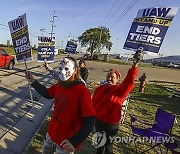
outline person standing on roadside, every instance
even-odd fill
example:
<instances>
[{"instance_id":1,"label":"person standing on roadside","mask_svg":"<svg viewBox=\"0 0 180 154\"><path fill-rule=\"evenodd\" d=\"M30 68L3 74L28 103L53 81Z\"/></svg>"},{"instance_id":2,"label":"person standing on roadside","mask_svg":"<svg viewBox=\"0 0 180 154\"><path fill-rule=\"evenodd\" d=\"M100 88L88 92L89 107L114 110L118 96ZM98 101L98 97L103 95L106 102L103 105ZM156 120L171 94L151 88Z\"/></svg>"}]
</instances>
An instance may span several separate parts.
<instances>
[{"instance_id":1,"label":"person standing on roadside","mask_svg":"<svg viewBox=\"0 0 180 154\"><path fill-rule=\"evenodd\" d=\"M85 60L84 59L80 59L79 61L79 65L80 71L81 81L85 84L86 84L88 77L89 73L87 68L86 67ZM47 62L43 62L45 63L43 64L46 70L49 71L50 74L57 80L58 80L59 76L58 70L55 70L50 67L49 67Z\"/></svg>"},{"instance_id":2,"label":"person standing on roadside","mask_svg":"<svg viewBox=\"0 0 180 154\"><path fill-rule=\"evenodd\" d=\"M104 133L105 131L107 141L106 141L105 145L97 148L97 153L95 154L102 154L105 149L105 154L113 154L113 144L112 140L109 139L112 138L117 134L119 125L119 122L121 118L121 114L122 104L130 92L133 90L134 86L134 81L138 73L138 69L137 67L140 60L142 56L142 51L138 50L134 56L134 60L132 66L129 70L126 76L121 84L117 84L121 76L121 75L118 70L112 69L109 70L106 76L106 79L107 83L98 87L95 91L93 95L92 99L96 114L96 122L95 126L97 134L98 133Z\"/></svg>"},{"instance_id":3,"label":"person standing on roadside","mask_svg":"<svg viewBox=\"0 0 180 154\"><path fill-rule=\"evenodd\" d=\"M79 70L76 60L72 57L65 57L60 60L59 67L59 77L57 82L48 88L42 85L34 78L30 72L26 72L26 77L31 83L32 87L40 94L44 97L48 99L54 99L54 108L53 112L52 117L48 126L48 130L43 146L43 154L47 154L56 152L56 154L66 154L74 151L80 149L82 143L87 137L91 132L95 124L95 113L91 99L90 93L89 91L80 80L79 75L80 77Z\"/></svg>"},{"instance_id":4,"label":"person standing on roadside","mask_svg":"<svg viewBox=\"0 0 180 154\"><path fill-rule=\"evenodd\" d=\"M86 66L86 64L84 59L80 59L79 62L80 71L81 77L86 83L88 78L89 73L88 70Z\"/></svg>"}]
</instances>

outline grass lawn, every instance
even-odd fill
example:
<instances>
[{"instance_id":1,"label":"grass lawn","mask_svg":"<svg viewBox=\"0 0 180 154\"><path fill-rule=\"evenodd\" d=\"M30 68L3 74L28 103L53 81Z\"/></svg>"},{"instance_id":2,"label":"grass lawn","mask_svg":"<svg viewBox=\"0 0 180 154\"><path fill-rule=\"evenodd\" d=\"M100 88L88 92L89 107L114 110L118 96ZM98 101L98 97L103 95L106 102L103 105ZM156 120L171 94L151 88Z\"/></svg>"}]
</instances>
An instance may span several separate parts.
<instances>
[{"instance_id":1,"label":"grass lawn","mask_svg":"<svg viewBox=\"0 0 180 154\"><path fill-rule=\"evenodd\" d=\"M11 55L15 55L15 52L13 47L2 47L7 53ZM33 54L37 54L37 51L36 50L32 50L32 52Z\"/></svg>"},{"instance_id":2,"label":"grass lawn","mask_svg":"<svg viewBox=\"0 0 180 154\"><path fill-rule=\"evenodd\" d=\"M119 130L117 136L132 136L132 132L130 126L130 118L129 114L133 115L142 120L144 120L153 124L154 122L154 118L157 108L161 108L175 115L179 124L175 124L173 128L172 133L178 135L180 138L180 98L171 97L173 96L173 92L168 90L169 89L177 91L180 91L180 84L175 83L159 82L148 82L145 87L145 89L144 93L139 93L138 90L138 84L137 82L134 89L131 93L130 100L130 102L128 106L126 117L124 123L119 125ZM36 135L30 144L25 153L26 154L37 154L41 153L43 139L45 135L47 130L47 126L50 119L50 115L48 115L40 130ZM114 153L117 154L134 154L135 152L135 147L134 143L115 143L114 146ZM77 154L94 154L95 152L95 148L91 145L91 141L93 133L89 135L89 137L84 141L83 146L83 147L79 152L78 150ZM89 88L92 93L94 90L98 85L97 83L92 83L87 87ZM138 144L139 148L139 152L140 151L147 148L146 144L142 143ZM149 153L155 153L152 149Z\"/></svg>"}]
</instances>

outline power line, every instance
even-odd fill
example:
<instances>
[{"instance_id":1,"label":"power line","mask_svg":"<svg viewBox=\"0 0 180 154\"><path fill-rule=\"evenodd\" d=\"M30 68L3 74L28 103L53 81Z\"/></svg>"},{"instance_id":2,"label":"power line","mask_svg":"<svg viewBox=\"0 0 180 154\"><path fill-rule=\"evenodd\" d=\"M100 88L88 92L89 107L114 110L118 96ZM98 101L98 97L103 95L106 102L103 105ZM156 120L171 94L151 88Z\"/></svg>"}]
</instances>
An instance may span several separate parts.
<instances>
[{"instance_id":1,"label":"power line","mask_svg":"<svg viewBox=\"0 0 180 154\"><path fill-rule=\"evenodd\" d=\"M113 5L105 18L102 23L105 23L103 22L107 19L115 5L117 1L118 0L115 0L114 4Z\"/></svg>"},{"instance_id":2,"label":"power line","mask_svg":"<svg viewBox=\"0 0 180 154\"><path fill-rule=\"evenodd\" d=\"M51 11L48 7L47 8L41 0L40 0L38 0L43 7L51 12L52 10ZM57 19L62 25L65 30L65 27L61 21L60 21L58 17L57 18ZM57 30L64 35L65 35L65 34L56 27Z\"/></svg>"},{"instance_id":3,"label":"power line","mask_svg":"<svg viewBox=\"0 0 180 154\"><path fill-rule=\"evenodd\" d=\"M0 19L8 21L7 19L3 18L0 17Z\"/></svg>"},{"instance_id":4,"label":"power line","mask_svg":"<svg viewBox=\"0 0 180 154\"><path fill-rule=\"evenodd\" d=\"M10 27L6 25L0 23L0 25L6 27Z\"/></svg>"},{"instance_id":5,"label":"power line","mask_svg":"<svg viewBox=\"0 0 180 154\"><path fill-rule=\"evenodd\" d=\"M115 12L106 23L107 25L109 23L119 10L125 1L126 0L123 0L120 4L118 8L117 8Z\"/></svg>"},{"instance_id":6,"label":"power line","mask_svg":"<svg viewBox=\"0 0 180 154\"><path fill-rule=\"evenodd\" d=\"M41 28L40 30L41 32L41 36L43 36L43 32L44 33L46 29L45 28Z\"/></svg>"},{"instance_id":7,"label":"power line","mask_svg":"<svg viewBox=\"0 0 180 154\"><path fill-rule=\"evenodd\" d=\"M5 30L9 30L10 29L0 28L1 29Z\"/></svg>"},{"instance_id":8,"label":"power line","mask_svg":"<svg viewBox=\"0 0 180 154\"><path fill-rule=\"evenodd\" d=\"M30 11L35 14L37 14L35 15L39 17L39 18L47 23L47 21L45 20L38 14L29 8L21 2L19 0L15 0L17 1L22 5L24 6Z\"/></svg>"},{"instance_id":9,"label":"power line","mask_svg":"<svg viewBox=\"0 0 180 154\"><path fill-rule=\"evenodd\" d=\"M130 7L127 11L123 14L118 16L111 24L116 21L116 23L111 26L111 30L114 26L117 25L119 22L133 7L139 0L135 0L135 2L133 3L134 0L128 6L125 10L126 10L127 8ZM133 3L133 4L132 3ZM119 18L119 19L118 18ZM116 21L117 20L117 21Z\"/></svg>"}]
</instances>

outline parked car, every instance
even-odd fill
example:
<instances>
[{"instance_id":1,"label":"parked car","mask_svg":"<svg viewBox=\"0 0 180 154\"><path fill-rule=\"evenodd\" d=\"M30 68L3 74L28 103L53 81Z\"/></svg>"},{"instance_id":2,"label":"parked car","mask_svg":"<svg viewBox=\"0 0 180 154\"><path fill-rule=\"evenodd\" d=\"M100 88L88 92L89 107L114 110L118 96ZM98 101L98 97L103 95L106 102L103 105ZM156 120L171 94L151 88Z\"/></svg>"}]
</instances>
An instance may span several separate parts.
<instances>
[{"instance_id":1,"label":"parked car","mask_svg":"<svg viewBox=\"0 0 180 154\"><path fill-rule=\"evenodd\" d=\"M0 48L0 67L6 67L11 70L13 69L15 64L15 60L14 56L7 54L5 50L2 48Z\"/></svg>"}]
</instances>

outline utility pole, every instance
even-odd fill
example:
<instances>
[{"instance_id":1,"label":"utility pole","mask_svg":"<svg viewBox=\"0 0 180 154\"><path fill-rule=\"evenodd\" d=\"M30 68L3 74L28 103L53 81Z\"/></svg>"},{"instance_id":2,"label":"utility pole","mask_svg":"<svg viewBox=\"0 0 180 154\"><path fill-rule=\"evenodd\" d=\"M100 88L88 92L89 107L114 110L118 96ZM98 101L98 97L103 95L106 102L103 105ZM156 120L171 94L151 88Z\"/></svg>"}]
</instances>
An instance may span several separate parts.
<instances>
[{"instance_id":1,"label":"utility pole","mask_svg":"<svg viewBox=\"0 0 180 154\"><path fill-rule=\"evenodd\" d=\"M59 50L59 37L58 39L57 47Z\"/></svg>"},{"instance_id":2,"label":"utility pole","mask_svg":"<svg viewBox=\"0 0 180 154\"><path fill-rule=\"evenodd\" d=\"M41 28L40 30L41 32L41 36L43 36L44 31L45 33L45 28Z\"/></svg>"},{"instance_id":3,"label":"utility pole","mask_svg":"<svg viewBox=\"0 0 180 154\"><path fill-rule=\"evenodd\" d=\"M71 34L71 30L69 33L69 36L68 36L70 40Z\"/></svg>"},{"instance_id":4,"label":"utility pole","mask_svg":"<svg viewBox=\"0 0 180 154\"><path fill-rule=\"evenodd\" d=\"M51 33L50 32L51 36L51 40L53 35L54 33L55 35L54 30L54 26L55 28L54 23L54 18L58 16L55 16L55 11L54 9L53 17L52 21L49 22L52 22Z\"/></svg>"},{"instance_id":5,"label":"utility pole","mask_svg":"<svg viewBox=\"0 0 180 154\"><path fill-rule=\"evenodd\" d=\"M61 49L63 49L63 44L64 40L63 42L62 40Z\"/></svg>"}]
</instances>

